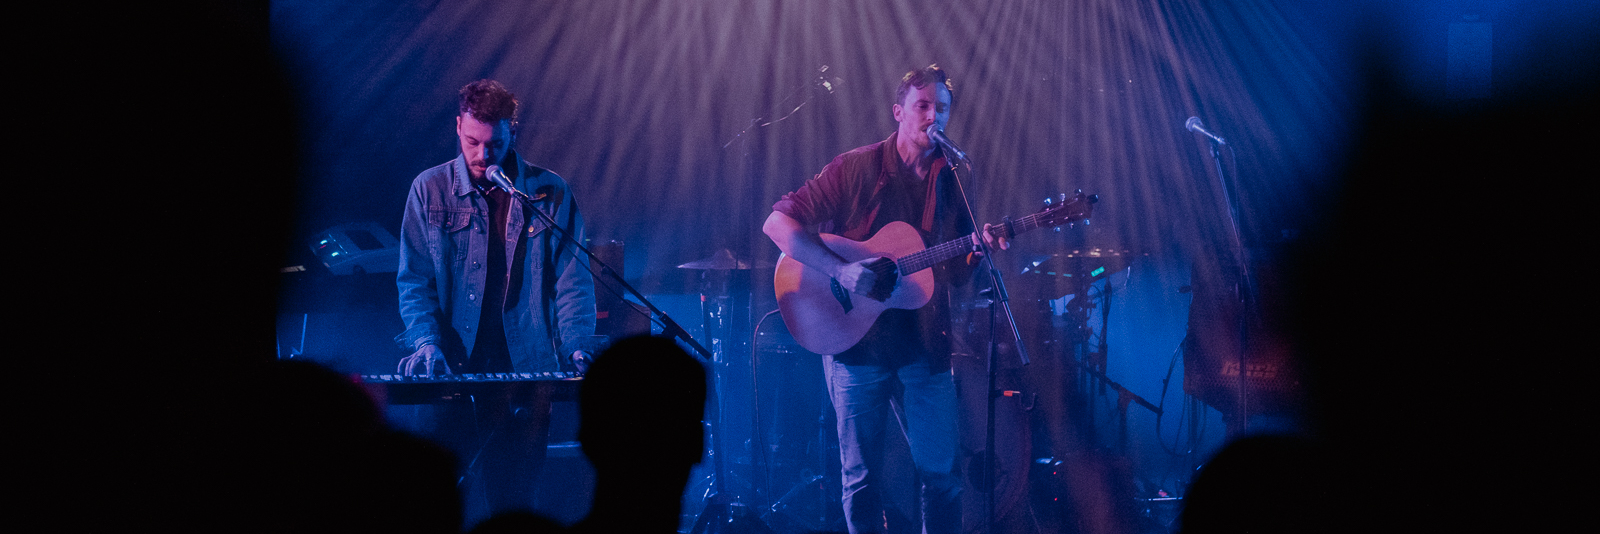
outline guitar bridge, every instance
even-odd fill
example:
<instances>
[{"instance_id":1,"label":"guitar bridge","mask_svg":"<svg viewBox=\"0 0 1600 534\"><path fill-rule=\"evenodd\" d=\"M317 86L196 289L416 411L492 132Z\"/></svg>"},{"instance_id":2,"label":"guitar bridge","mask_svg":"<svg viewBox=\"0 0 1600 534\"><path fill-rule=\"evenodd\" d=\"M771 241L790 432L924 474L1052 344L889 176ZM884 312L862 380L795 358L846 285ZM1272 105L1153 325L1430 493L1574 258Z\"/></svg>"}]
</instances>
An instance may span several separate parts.
<instances>
[{"instance_id":1,"label":"guitar bridge","mask_svg":"<svg viewBox=\"0 0 1600 534\"><path fill-rule=\"evenodd\" d=\"M850 312L854 308L849 294L836 279L830 279L830 288L833 295L843 308L846 313Z\"/></svg>"}]
</instances>

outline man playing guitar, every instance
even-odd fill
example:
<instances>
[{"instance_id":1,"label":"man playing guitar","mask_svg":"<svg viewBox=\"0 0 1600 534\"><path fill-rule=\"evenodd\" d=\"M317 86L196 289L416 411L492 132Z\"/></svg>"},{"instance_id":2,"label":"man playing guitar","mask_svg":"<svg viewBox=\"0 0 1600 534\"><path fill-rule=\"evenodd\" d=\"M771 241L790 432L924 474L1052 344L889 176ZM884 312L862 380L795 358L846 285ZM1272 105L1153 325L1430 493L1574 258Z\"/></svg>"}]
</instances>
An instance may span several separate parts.
<instances>
[{"instance_id":1,"label":"man playing guitar","mask_svg":"<svg viewBox=\"0 0 1600 534\"><path fill-rule=\"evenodd\" d=\"M928 533L960 531L960 479L954 474L958 443L956 398L950 362L948 287L965 283L971 276L971 261L933 265L934 290L928 304L914 309L884 309L859 342L824 358L825 376L836 415L842 465L844 515L851 534L883 531L886 525L910 524L911 519L884 507L883 445L890 432L904 432L922 485L922 520ZM944 70L931 66L907 73L898 86L892 114L900 126L886 140L843 153L799 189L780 198L762 229L789 258L832 280L841 303L887 300L897 278L879 258L847 259L824 242L821 232L859 241L898 221L915 228L925 246L973 233L969 217L953 183L956 178L940 148L926 133L930 127L943 130L953 101L952 85ZM995 246L1006 248L1004 239L994 237L987 231L976 233ZM890 412L890 399L897 400L904 413L899 419Z\"/></svg>"}]
</instances>

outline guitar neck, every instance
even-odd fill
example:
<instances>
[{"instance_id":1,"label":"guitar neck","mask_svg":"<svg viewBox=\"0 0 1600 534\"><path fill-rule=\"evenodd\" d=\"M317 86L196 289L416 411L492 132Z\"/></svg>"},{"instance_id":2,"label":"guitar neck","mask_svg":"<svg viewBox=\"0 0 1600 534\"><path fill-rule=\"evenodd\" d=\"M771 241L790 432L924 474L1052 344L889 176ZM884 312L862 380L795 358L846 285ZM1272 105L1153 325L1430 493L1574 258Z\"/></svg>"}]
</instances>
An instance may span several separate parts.
<instances>
[{"instance_id":1,"label":"guitar neck","mask_svg":"<svg viewBox=\"0 0 1600 534\"><path fill-rule=\"evenodd\" d=\"M907 276L947 260L964 255L973 249L973 239L977 231L906 256L896 260L897 269L900 276ZM1002 225L992 227L991 233L1009 239L1021 234L1045 226L1041 222L1039 214L1034 214L1010 222L1010 226Z\"/></svg>"}]
</instances>

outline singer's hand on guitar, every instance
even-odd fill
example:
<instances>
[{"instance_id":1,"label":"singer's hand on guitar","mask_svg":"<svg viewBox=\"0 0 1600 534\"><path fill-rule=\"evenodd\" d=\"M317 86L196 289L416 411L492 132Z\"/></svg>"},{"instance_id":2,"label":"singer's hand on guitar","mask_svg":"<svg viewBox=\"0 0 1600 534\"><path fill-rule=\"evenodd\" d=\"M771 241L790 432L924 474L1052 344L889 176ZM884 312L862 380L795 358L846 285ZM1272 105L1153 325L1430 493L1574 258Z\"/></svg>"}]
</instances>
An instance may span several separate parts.
<instances>
[{"instance_id":1,"label":"singer's hand on guitar","mask_svg":"<svg viewBox=\"0 0 1600 534\"><path fill-rule=\"evenodd\" d=\"M843 288L850 293L862 295L881 302L889 298L893 291L898 280L894 272L895 264L889 258L878 257L845 264L835 277Z\"/></svg>"},{"instance_id":2,"label":"singer's hand on guitar","mask_svg":"<svg viewBox=\"0 0 1600 534\"><path fill-rule=\"evenodd\" d=\"M1009 247L1009 240L1004 237L995 236L993 230L1001 227L997 225L985 223L982 231L977 234L982 236L985 245L990 248L997 248L1000 250L1007 250ZM974 245L977 244L975 239Z\"/></svg>"},{"instance_id":3,"label":"singer's hand on guitar","mask_svg":"<svg viewBox=\"0 0 1600 534\"><path fill-rule=\"evenodd\" d=\"M981 231L974 234L972 239L974 248L979 245L978 236L982 236L982 242L990 249L1008 250L1009 246L1009 240L1004 237L999 237L992 234L991 229L997 229L1001 227L992 224L986 223ZM976 265L982 260L983 254L981 251L975 251L967 256L967 261L968 265Z\"/></svg>"},{"instance_id":4,"label":"singer's hand on guitar","mask_svg":"<svg viewBox=\"0 0 1600 534\"><path fill-rule=\"evenodd\" d=\"M420 367L422 376L433 376L436 368L442 376L452 373L445 359L443 352L437 345L430 343L424 345L411 354L401 359L396 372L404 376L415 376Z\"/></svg>"},{"instance_id":5,"label":"singer's hand on guitar","mask_svg":"<svg viewBox=\"0 0 1600 534\"><path fill-rule=\"evenodd\" d=\"M876 274L866 266L878 258L870 258L865 260L845 264L832 274L833 278L838 281L841 287L846 291L853 294L866 294L873 286Z\"/></svg>"}]
</instances>

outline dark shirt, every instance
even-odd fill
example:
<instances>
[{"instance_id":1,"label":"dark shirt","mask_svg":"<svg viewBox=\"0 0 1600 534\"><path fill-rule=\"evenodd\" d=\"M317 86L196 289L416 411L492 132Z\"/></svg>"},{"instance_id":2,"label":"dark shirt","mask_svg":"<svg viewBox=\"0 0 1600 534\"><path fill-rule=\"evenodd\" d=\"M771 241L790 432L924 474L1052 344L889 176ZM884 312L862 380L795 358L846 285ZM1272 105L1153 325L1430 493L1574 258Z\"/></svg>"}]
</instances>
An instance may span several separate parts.
<instances>
[{"instance_id":1,"label":"dark shirt","mask_svg":"<svg viewBox=\"0 0 1600 534\"><path fill-rule=\"evenodd\" d=\"M936 181L919 179L908 170L903 171L896 147L897 133L885 140L841 154L799 189L782 197L772 208L807 226L819 225L820 231L860 241L871 237L891 221L903 221L918 229L926 246L942 243L973 231L953 183L955 177L941 156L931 167L939 170ZM950 350L948 332L950 328L948 288L952 283L961 284L971 273L962 260L954 259L933 267L937 286L929 304L917 310L892 309L883 313L858 344L835 356L836 360L853 365L880 365L899 367L925 356L934 370L948 369ZM932 194L933 212L927 212Z\"/></svg>"},{"instance_id":2,"label":"dark shirt","mask_svg":"<svg viewBox=\"0 0 1600 534\"><path fill-rule=\"evenodd\" d=\"M512 199L509 194L489 184L473 180L473 184L484 193L484 199L489 209L489 238L487 252L485 286L477 336L463 371L469 373L512 372L509 349L506 343L503 315L509 303L508 298L512 294L508 288L509 277L505 247L507 236L506 228ZM519 241L518 249L525 245Z\"/></svg>"}]
</instances>

